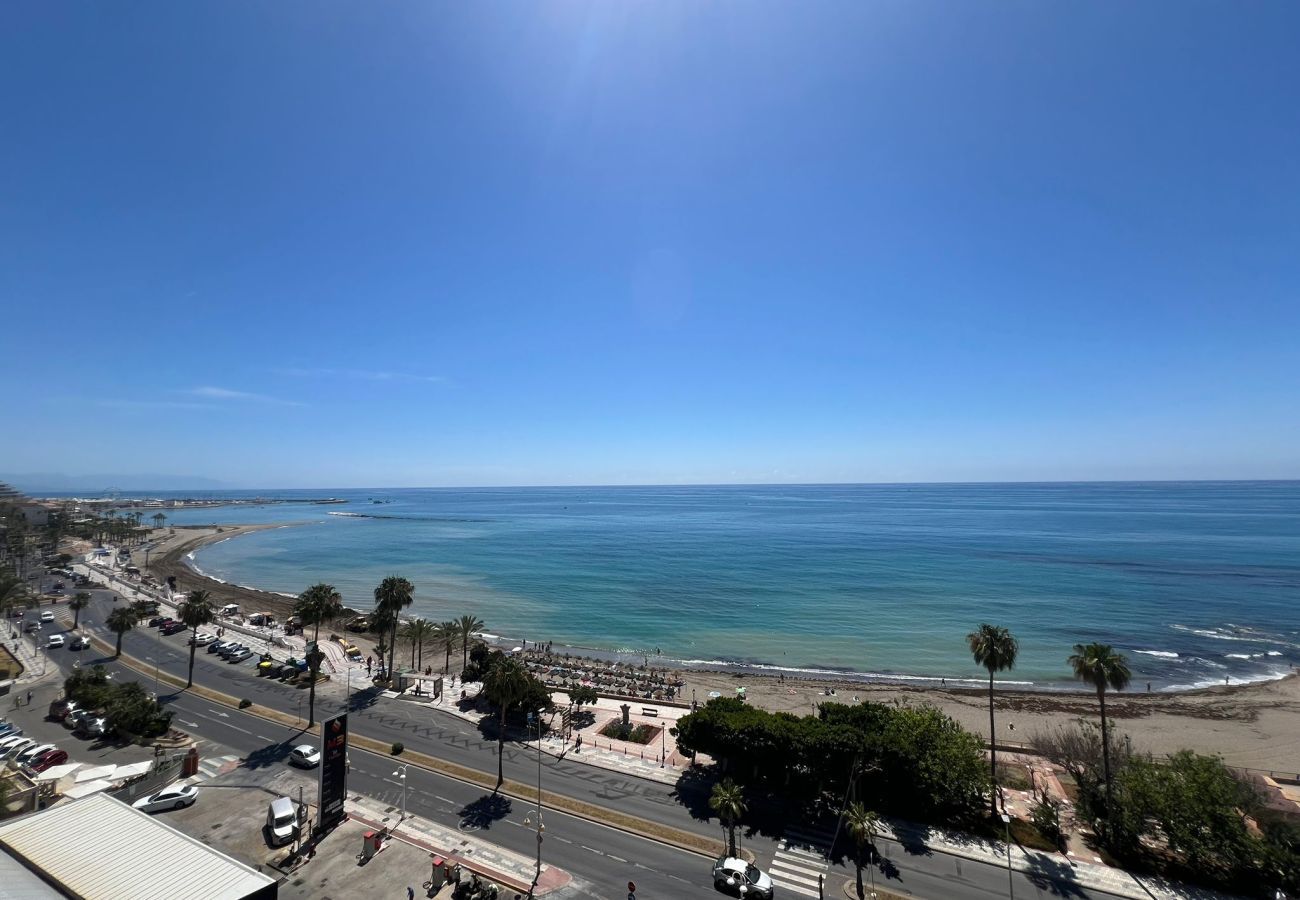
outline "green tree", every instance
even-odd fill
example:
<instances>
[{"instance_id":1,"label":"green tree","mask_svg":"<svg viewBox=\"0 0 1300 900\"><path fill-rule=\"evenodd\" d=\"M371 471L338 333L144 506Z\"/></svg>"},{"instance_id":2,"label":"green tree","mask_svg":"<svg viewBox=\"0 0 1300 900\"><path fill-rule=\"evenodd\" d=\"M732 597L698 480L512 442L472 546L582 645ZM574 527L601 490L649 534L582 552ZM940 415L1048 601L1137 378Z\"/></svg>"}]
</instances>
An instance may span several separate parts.
<instances>
[{"instance_id":1,"label":"green tree","mask_svg":"<svg viewBox=\"0 0 1300 900\"><path fill-rule=\"evenodd\" d=\"M482 620L472 615L462 615L456 623L462 644L463 662L463 668L468 665L468 657L469 643L474 633L481 631L486 626Z\"/></svg>"},{"instance_id":2,"label":"green tree","mask_svg":"<svg viewBox=\"0 0 1300 900\"><path fill-rule=\"evenodd\" d=\"M132 607L117 607L110 612L106 620L107 628L116 635L115 658L121 656L121 647L124 634L133 629L138 621L138 614Z\"/></svg>"},{"instance_id":3,"label":"green tree","mask_svg":"<svg viewBox=\"0 0 1300 900\"><path fill-rule=\"evenodd\" d=\"M728 856L733 857L737 856L735 835L737 824L747 811L742 788L728 777L714 785L709 799L709 806L719 817L728 834Z\"/></svg>"},{"instance_id":4,"label":"green tree","mask_svg":"<svg viewBox=\"0 0 1300 900\"><path fill-rule=\"evenodd\" d=\"M309 685L309 719L308 728L314 727L314 706L316 695L316 683L319 676L319 671L326 655L319 649L318 642L312 641L307 647L305 658L308 665Z\"/></svg>"},{"instance_id":5,"label":"green tree","mask_svg":"<svg viewBox=\"0 0 1300 900\"><path fill-rule=\"evenodd\" d=\"M418 671L422 666L422 656L424 645L433 633L434 625L426 619L416 618L405 623L401 630L402 636L411 642L411 668ZM417 648L420 653L417 661Z\"/></svg>"},{"instance_id":6,"label":"green tree","mask_svg":"<svg viewBox=\"0 0 1300 900\"><path fill-rule=\"evenodd\" d=\"M1124 690L1132 678L1125 657L1115 651L1110 645L1098 643L1075 644L1074 653L1069 658L1069 662L1077 679L1093 686L1098 696L1102 734L1103 767L1107 806L1111 805L1113 799L1111 765L1105 706L1105 695L1108 688L1118 691Z\"/></svg>"},{"instance_id":7,"label":"green tree","mask_svg":"<svg viewBox=\"0 0 1300 900\"><path fill-rule=\"evenodd\" d=\"M864 898L864 890L862 878L863 850L871 846L874 857L874 843L879 825L879 818L876 813L866 808L861 801L853 801L844 812L844 825L854 843L856 851L855 858L857 895L860 899Z\"/></svg>"},{"instance_id":8,"label":"green tree","mask_svg":"<svg viewBox=\"0 0 1300 900\"><path fill-rule=\"evenodd\" d=\"M92 600L92 596L89 592L83 591L77 591L69 601L68 607L74 612L74 630L79 627L79 613L88 606Z\"/></svg>"},{"instance_id":9,"label":"green tree","mask_svg":"<svg viewBox=\"0 0 1300 900\"><path fill-rule=\"evenodd\" d=\"M499 711L498 734L498 777L494 793L499 790L503 782L503 751L506 727L506 719L508 712L528 694L530 676L518 661L502 655L490 666L483 679L483 693L490 702L497 706Z\"/></svg>"},{"instance_id":10,"label":"green tree","mask_svg":"<svg viewBox=\"0 0 1300 900\"><path fill-rule=\"evenodd\" d=\"M161 529L167 518L165 514L160 512L151 517L156 529Z\"/></svg>"},{"instance_id":11,"label":"green tree","mask_svg":"<svg viewBox=\"0 0 1300 900\"><path fill-rule=\"evenodd\" d=\"M197 629L214 621L216 614L215 604L211 594L204 590L194 590L187 593L186 598L178 607L178 617L191 630L189 662L187 680L187 688L192 686L195 656L198 645L196 641Z\"/></svg>"},{"instance_id":12,"label":"green tree","mask_svg":"<svg viewBox=\"0 0 1300 900\"><path fill-rule=\"evenodd\" d=\"M1014 667L1018 653L1018 641L1006 628L985 623L966 637L975 662L986 668L989 674L989 737L991 784L990 796L993 816L997 816L998 785L996 762L996 737L994 703L994 676L996 672L1009 670Z\"/></svg>"},{"instance_id":13,"label":"green tree","mask_svg":"<svg viewBox=\"0 0 1300 900\"><path fill-rule=\"evenodd\" d=\"M575 714L578 713L583 705L594 705L598 699L598 694L594 687L586 685L578 685L568 689L568 694L571 704L573 705Z\"/></svg>"},{"instance_id":14,"label":"green tree","mask_svg":"<svg viewBox=\"0 0 1300 900\"><path fill-rule=\"evenodd\" d=\"M172 713L163 709L153 698L149 697L144 688L138 682L130 682L114 686L105 707L108 719L115 728L147 738L164 734L170 726Z\"/></svg>"},{"instance_id":15,"label":"green tree","mask_svg":"<svg viewBox=\"0 0 1300 900\"><path fill-rule=\"evenodd\" d=\"M434 638L443 645L445 653L443 673L447 674L450 670L450 654L454 645L459 639L459 632L458 623L450 620L436 624Z\"/></svg>"},{"instance_id":16,"label":"green tree","mask_svg":"<svg viewBox=\"0 0 1300 900\"><path fill-rule=\"evenodd\" d=\"M389 681L393 681L397 631L401 611L413 603L414 586L406 579L399 576L389 576L384 579L374 592L376 611L387 623L389 631L387 645L389 657L387 671Z\"/></svg>"},{"instance_id":17,"label":"green tree","mask_svg":"<svg viewBox=\"0 0 1300 900\"><path fill-rule=\"evenodd\" d=\"M295 601L294 614L300 617L303 622L314 626L313 641L319 641L320 625L337 617L342 612L343 604L341 596L334 586L319 582L305 590Z\"/></svg>"}]
</instances>

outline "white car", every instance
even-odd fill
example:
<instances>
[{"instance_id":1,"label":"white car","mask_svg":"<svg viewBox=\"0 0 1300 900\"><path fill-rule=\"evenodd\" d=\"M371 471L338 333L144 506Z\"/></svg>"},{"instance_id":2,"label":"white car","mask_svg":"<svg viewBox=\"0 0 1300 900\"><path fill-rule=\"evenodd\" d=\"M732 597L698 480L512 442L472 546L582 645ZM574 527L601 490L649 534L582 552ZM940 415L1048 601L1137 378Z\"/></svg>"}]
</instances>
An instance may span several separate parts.
<instances>
[{"instance_id":1,"label":"white car","mask_svg":"<svg viewBox=\"0 0 1300 900\"><path fill-rule=\"evenodd\" d=\"M772 879L758 868L742 859L731 857L722 857L715 861L713 872L715 888L748 898L759 898L759 900L771 900L774 894Z\"/></svg>"},{"instance_id":2,"label":"white car","mask_svg":"<svg viewBox=\"0 0 1300 900\"><path fill-rule=\"evenodd\" d=\"M47 644L47 648L54 649L63 648L65 644L65 639L63 635L56 634L50 637Z\"/></svg>"},{"instance_id":3,"label":"white car","mask_svg":"<svg viewBox=\"0 0 1300 900\"><path fill-rule=\"evenodd\" d=\"M216 640L216 636L210 633L204 632L200 632L193 637L191 642L196 646L205 646L212 643Z\"/></svg>"},{"instance_id":4,"label":"white car","mask_svg":"<svg viewBox=\"0 0 1300 900\"><path fill-rule=\"evenodd\" d=\"M35 743L19 753L13 758L17 764L22 765L38 757L51 750L57 749L56 745L51 743Z\"/></svg>"},{"instance_id":5,"label":"white car","mask_svg":"<svg viewBox=\"0 0 1300 900\"><path fill-rule=\"evenodd\" d=\"M44 623L49 623L54 621L54 616L53 612L48 610L40 613L40 621Z\"/></svg>"},{"instance_id":6,"label":"white car","mask_svg":"<svg viewBox=\"0 0 1300 900\"><path fill-rule=\"evenodd\" d=\"M321 756L318 748L304 744L293 747L289 754L288 761L292 765L304 768L313 768L319 765Z\"/></svg>"},{"instance_id":7,"label":"white car","mask_svg":"<svg viewBox=\"0 0 1300 900\"><path fill-rule=\"evenodd\" d=\"M37 744L37 741L31 738L24 737L12 742L8 742L0 750L0 759L9 759Z\"/></svg>"},{"instance_id":8,"label":"white car","mask_svg":"<svg viewBox=\"0 0 1300 900\"><path fill-rule=\"evenodd\" d=\"M186 784L174 785L156 793L137 800L132 804L134 808L151 813L167 810L179 809L194 803L197 798L198 790L195 786Z\"/></svg>"},{"instance_id":9,"label":"white car","mask_svg":"<svg viewBox=\"0 0 1300 900\"><path fill-rule=\"evenodd\" d=\"M233 663L238 663L248 659L254 655L251 649L244 647L230 654L226 657L228 662Z\"/></svg>"}]
</instances>

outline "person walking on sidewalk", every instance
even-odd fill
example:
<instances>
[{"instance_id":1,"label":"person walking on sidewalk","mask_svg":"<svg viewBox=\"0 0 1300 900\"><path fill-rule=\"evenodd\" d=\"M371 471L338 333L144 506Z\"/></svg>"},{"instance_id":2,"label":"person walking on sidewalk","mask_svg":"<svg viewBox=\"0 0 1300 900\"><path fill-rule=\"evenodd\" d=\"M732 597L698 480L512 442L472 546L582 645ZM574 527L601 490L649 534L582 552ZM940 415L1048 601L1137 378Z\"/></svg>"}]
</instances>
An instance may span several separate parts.
<instances>
[{"instance_id":1,"label":"person walking on sidewalk","mask_svg":"<svg viewBox=\"0 0 1300 900\"><path fill-rule=\"evenodd\" d=\"M33 692L29 689L26 695L26 705L30 706L32 702Z\"/></svg>"}]
</instances>

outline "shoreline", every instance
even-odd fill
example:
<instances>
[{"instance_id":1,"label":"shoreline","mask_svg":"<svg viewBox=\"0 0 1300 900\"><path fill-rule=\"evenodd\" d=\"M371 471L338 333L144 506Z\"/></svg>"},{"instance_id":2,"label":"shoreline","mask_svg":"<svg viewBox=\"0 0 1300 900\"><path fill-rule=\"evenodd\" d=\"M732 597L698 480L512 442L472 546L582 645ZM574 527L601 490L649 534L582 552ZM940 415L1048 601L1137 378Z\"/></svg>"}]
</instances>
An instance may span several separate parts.
<instances>
[{"instance_id":1,"label":"shoreline","mask_svg":"<svg viewBox=\"0 0 1300 900\"><path fill-rule=\"evenodd\" d=\"M1107 714L1139 749L1162 755L1186 748L1221 754L1230 766L1296 773L1300 751L1300 673L1292 672L1268 681L1146 692L1134 681L1135 690L1107 694ZM684 665L662 656L553 644L553 653L604 660L634 661L678 673L684 684L679 700L706 702L711 692L732 697L743 686L747 702L774 712L813 713L818 703L864 701L934 705L970 731L988 740L988 685L914 676L891 681L885 676L866 678L826 670L805 675L738 665ZM180 590L203 588L240 605L245 612L265 611L284 616L291 614L294 598L265 590L227 583L195 570L190 555L203 546L269 528L290 527L294 522L262 525L178 528L149 565L158 579L175 573ZM999 747L1027 742L1037 733L1072 723L1081 717L1096 722L1097 695L1085 688L995 687ZM485 632L490 644L508 649L523 641ZM350 640L363 645L363 652L373 653L374 637L346 632Z\"/></svg>"},{"instance_id":2,"label":"shoreline","mask_svg":"<svg viewBox=\"0 0 1300 900\"><path fill-rule=\"evenodd\" d=\"M846 686L861 692L880 687L916 692L972 693L987 697L987 679L978 677L956 677L884 672L877 673L821 667L782 666L770 663L723 660L683 660L645 650L613 649L570 642L554 645L558 652L610 661L641 662L653 667L704 676L767 679L777 682ZM174 573L182 590L186 577L204 582L205 589L238 594L263 605L256 610L290 615L296 596L226 581L203 572L194 563L193 554L199 549L254 532L301 526L309 522L290 522L247 525L207 526L176 526L178 543L162 552L149 566L162 579ZM1215 696L1240 692L1300 676L1300 671L1295 670L1231 683L1158 687L1140 695L1154 697ZM994 681L999 696L1052 697L1083 697L1095 699L1095 693L1070 680L1048 681ZM510 647L521 644L526 638L483 632L480 636L493 646ZM178 532L211 532L181 539ZM364 615L370 610L345 607L346 612Z\"/></svg>"}]
</instances>

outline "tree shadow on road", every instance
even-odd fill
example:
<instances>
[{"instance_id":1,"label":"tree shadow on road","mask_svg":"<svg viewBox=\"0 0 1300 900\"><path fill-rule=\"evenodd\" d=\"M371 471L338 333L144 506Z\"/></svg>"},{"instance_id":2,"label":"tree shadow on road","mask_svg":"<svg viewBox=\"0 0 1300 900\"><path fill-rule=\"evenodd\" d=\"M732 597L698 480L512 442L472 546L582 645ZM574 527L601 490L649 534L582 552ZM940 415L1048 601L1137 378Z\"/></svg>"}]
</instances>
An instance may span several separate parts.
<instances>
[{"instance_id":1,"label":"tree shadow on road","mask_svg":"<svg viewBox=\"0 0 1300 900\"><path fill-rule=\"evenodd\" d=\"M272 743L249 753L240 764L241 768L256 770L285 764L294 743L293 739L286 742Z\"/></svg>"},{"instance_id":2,"label":"tree shadow on road","mask_svg":"<svg viewBox=\"0 0 1300 900\"><path fill-rule=\"evenodd\" d=\"M1057 860L1042 853L1028 854L1029 867L1025 871L1026 877L1041 891L1060 897L1083 897L1087 894L1078 882L1072 865L1065 861Z\"/></svg>"},{"instance_id":3,"label":"tree shadow on road","mask_svg":"<svg viewBox=\"0 0 1300 900\"><path fill-rule=\"evenodd\" d=\"M463 830L489 830L493 824L509 815L512 809L512 801L507 797L497 794L486 794L459 809L460 820L459 827Z\"/></svg>"}]
</instances>

